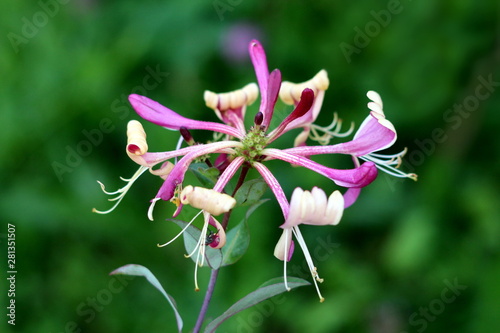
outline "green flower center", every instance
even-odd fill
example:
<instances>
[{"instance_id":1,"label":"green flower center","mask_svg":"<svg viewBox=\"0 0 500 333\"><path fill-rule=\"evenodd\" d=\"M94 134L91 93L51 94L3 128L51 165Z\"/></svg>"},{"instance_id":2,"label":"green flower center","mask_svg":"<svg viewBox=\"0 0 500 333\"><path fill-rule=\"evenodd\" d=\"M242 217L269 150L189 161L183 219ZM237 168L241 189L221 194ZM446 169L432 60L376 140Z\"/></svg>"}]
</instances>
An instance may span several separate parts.
<instances>
[{"instance_id":1,"label":"green flower center","mask_svg":"<svg viewBox=\"0 0 500 333\"><path fill-rule=\"evenodd\" d=\"M240 156L244 157L246 161L250 163L260 160L262 157L262 150L266 147L268 140L265 132L263 128L259 126L253 126L247 134L242 140L243 148L237 148L235 156Z\"/></svg>"}]
</instances>

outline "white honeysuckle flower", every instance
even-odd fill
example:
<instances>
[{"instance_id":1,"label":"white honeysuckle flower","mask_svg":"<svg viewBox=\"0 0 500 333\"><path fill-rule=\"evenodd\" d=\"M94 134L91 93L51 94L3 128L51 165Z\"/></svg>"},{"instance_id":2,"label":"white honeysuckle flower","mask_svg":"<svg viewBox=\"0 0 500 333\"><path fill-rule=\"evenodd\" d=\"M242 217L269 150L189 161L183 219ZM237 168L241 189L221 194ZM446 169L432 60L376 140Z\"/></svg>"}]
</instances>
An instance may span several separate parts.
<instances>
[{"instance_id":1,"label":"white honeysuckle flower","mask_svg":"<svg viewBox=\"0 0 500 333\"><path fill-rule=\"evenodd\" d=\"M344 208L344 200L342 195L338 190L333 192L327 200L325 192L321 189L317 187L313 187L312 191L305 191L300 188L296 188L293 193L290 203L290 211L285 222L281 227L283 229L292 227L300 224L321 225L334 225L338 224L342 216Z\"/></svg>"},{"instance_id":2,"label":"white honeysuckle flower","mask_svg":"<svg viewBox=\"0 0 500 333\"><path fill-rule=\"evenodd\" d=\"M291 259L294 249L294 243L292 239L292 234L295 236L303 252L310 271L321 302L324 300L319 290L317 282L324 281L319 276L305 242L298 227L300 224L319 225L337 225L342 217L344 206L344 200L342 195L339 191L335 191L327 198L325 192L316 186L310 191L305 191L300 188L296 188L293 193L290 202L288 217L282 226L283 232L275 248L274 255L280 260L284 261L284 275L285 285L288 290L286 274L286 263Z\"/></svg>"}]
</instances>

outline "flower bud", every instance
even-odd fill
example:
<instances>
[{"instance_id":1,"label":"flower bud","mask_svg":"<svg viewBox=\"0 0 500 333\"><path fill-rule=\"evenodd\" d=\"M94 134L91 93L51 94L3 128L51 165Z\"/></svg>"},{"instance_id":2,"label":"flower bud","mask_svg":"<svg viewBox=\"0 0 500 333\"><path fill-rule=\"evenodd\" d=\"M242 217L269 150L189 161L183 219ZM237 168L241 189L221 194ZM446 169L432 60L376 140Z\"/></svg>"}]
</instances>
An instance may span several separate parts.
<instances>
[{"instance_id":1,"label":"flower bud","mask_svg":"<svg viewBox=\"0 0 500 333\"><path fill-rule=\"evenodd\" d=\"M128 122L127 129L127 154L132 155L139 155L137 156L144 155L148 151L148 147L146 139L146 134L142 125L139 121L132 120Z\"/></svg>"},{"instance_id":2,"label":"flower bud","mask_svg":"<svg viewBox=\"0 0 500 333\"><path fill-rule=\"evenodd\" d=\"M194 145L195 143L195 142L190 132L186 127L182 126L179 129L180 133L184 140L188 145Z\"/></svg>"},{"instance_id":3,"label":"flower bud","mask_svg":"<svg viewBox=\"0 0 500 333\"><path fill-rule=\"evenodd\" d=\"M188 204L196 208L201 209L206 211L212 215L219 215L227 212L231 210L236 204L236 200L232 197L226 194L221 193L213 190L200 187L194 187L190 185L185 187L181 193L180 198L182 204Z\"/></svg>"},{"instance_id":4,"label":"flower bud","mask_svg":"<svg viewBox=\"0 0 500 333\"><path fill-rule=\"evenodd\" d=\"M254 122L256 126L260 126L262 124L264 117L263 113L259 111L256 115L254 119Z\"/></svg>"}]
</instances>

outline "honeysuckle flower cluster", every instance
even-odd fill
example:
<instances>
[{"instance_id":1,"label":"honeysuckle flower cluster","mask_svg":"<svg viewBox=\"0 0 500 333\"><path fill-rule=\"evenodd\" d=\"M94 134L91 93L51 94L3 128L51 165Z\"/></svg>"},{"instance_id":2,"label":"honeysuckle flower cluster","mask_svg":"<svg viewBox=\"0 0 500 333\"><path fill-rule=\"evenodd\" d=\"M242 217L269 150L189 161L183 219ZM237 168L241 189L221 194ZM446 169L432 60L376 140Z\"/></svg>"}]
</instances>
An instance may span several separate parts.
<instances>
[{"instance_id":1,"label":"honeysuckle flower cluster","mask_svg":"<svg viewBox=\"0 0 500 333\"><path fill-rule=\"evenodd\" d=\"M269 72L265 53L261 44L254 40L249 45L250 57L254 67L258 85L251 83L240 89L225 93L205 92L204 97L207 106L213 110L222 123L189 119L146 97L134 94L129 96L129 101L137 113L144 119L171 130L180 131L181 139L173 150L162 152L149 152L144 130L140 122L134 120L129 123L127 131L128 141L126 151L129 157L141 167L130 179L122 179L128 183L117 192L107 192L101 183L102 190L109 195L115 195L116 204L108 211L93 211L107 214L117 206L136 179L147 170L163 179L163 184L151 202L148 216L152 221L154 205L160 200L173 202L177 207L174 216L178 216L184 204L200 209L204 217L204 225L196 248L198 265L203 263L205 245L220 249L225 243L225 228L213 217L228 212L235 206L236 202L230 195L224 193L226 186L240 168L254 168L259 172L273 193L283 213L282 235L275 249L275 256L284 262L284 276L286 285L286 262L290 260L294 249L293 235L302 249L314 280L320 300L324 300L315 281L322 282L299 229L299 224L322 225L335 225L339 223L344 209L355 202L361 189L371 183L377 176L379 169L399 177L417 178L415 174L406 174L397 169L405 152L393 155L382 155L377 152L393 145L397 137L395 129L391 122L385 118L382 101L379 95L373 91L368 92L370 112L350 141L329 145L330 140L336 137L345 137L353 131L353 125L347 132L341 132L341 122L335 114L333 123L325 128L314 124L321 109L325 92L329 85L327 73L323 69L310 80L299 84L282 82L281 73L278 69ZM322 189L314 186L310 192L296 187L289 202L278 180L265 164L270 160L280 160L292 165L307 168L324 176L340 187L348 189L343 194L337 189L328 198ZM192 163L203 161L219 170L220 174L212 189L197 187L184 183L185 174ZM310 157L319 154L337 154L352 155L353 169L337 169L313 161ZM277 127L270 127L278 97L286 104L295 106L293 110ZM286 149L273 149L271 144L285 133L295 129L301 129L292 146ZM252 126L247 129L244 120L247 106L257 101L260 92L260 107L254 118ZM207 130L215 133L213 142L197 143L191 135L191 130ZM305 145L308 138L319 144L311 146ZM217 229L217 234L209 231L209 225Z\"/></svg>"}]
</instances>

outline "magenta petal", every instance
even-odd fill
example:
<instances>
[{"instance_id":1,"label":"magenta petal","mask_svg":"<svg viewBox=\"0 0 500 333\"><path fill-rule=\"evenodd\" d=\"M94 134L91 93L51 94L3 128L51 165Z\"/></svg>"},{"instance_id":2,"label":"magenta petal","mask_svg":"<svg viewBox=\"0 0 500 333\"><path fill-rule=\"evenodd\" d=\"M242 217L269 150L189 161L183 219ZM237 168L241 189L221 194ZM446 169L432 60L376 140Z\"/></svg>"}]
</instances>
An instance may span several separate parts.
<instances>
[{"instance_id":1,"label":"magenta petal","mask_svg":"<svg viewBox=\"0 0 500 333\"><path fill-rule=\"evenodd\" d=\"M281 73L278 69L274 69L269 76L268 88L266 98L262 97L260 109L264 116L264 119L262 125L268 128L272 118L274 110L279 94L281 83Z\"/></svg>"},{"instance_id":2,"label":"magenta petal","mask_svg":"<svg viewBox=\"0 0 500 333\"><path fill-rule=\"evenodd\" d=\"M291 259L293 255L295 246L294 247L294 242L295 241L291 240L289 249L288 250L288 256L287 261L288 263Z\"/></svg>"},{"instance_id":3,"label":"magenta petal","mask_svg":"<svg viewBox=\"0 0 500 333\"><path fill-rule=\"evenodd\" d=\"M357 188L353 187L354 188L350 188L344 193L343 198L344 196L344 208L347 208L353 204L357 199L361 191L361 188Z\"/></svg>"},{"instance_id":4,"label":"magenta petal","mask_svg":"<svg viewBox=\"0 0 500 333\"><path fill-rule=\"evenodd\" d=\"M270 188L275 196L282 210L285 220L288 215L290 207L288 201L284 192L281 186L270 170L265 166L262 163L256 162L254 164L255 169L259 172Z\"/></svg>"},{"instance_id":5,"label":"magenta petal","mask_svg":"<svg viewBox=\"0 0 500 333\"><path fill-rule=\"evenodd\" d=\"M356 134L353 140L335 145L317 146L305 146L292 148L284 150L285 152L296 155L304 156L308 156L320 154L348 154L356 156L363 156L386 148L392 145L396 138L396 133L393 128L385 126L379 122L376 118L369 116L370 118L364 121L361 128Z\"/></svg>"},{"instance_id":6,"label":"magenta petal","mask_svg":"<svg viewBox=\"0 0 500 333\"><path fill-rule=\"evenodd\" d=\"M324 97L325 91L323 90L319 90L314 98L313 104L306 114L292 121L287 127L287 131L300 127L304 127L305 128L311 125L316 119L321 109Z\"/></svg>"},{"instance_id":7,"label":"magenta petal","mask_svg":"<svg viewBox=\"0 0 500 333\"><path fill-rule=\"evenodd\" d=\"M237 157L232 161L230 163L224 171L219 177L216 184L214 185L213 190L220 192L222 192L227 184L234 175L236 172L244 162L245 160L244 158L240 156L241 157Z\"/></svg>"},{"instance_id":8,"label":"magenta petal","mask_svg":"<svg viewBox=\"0 0 500 333\"><path fill-rule=\"evenodd\" d=\"M338 185L344 187L364 187L371 183L376 178L378 173L375 164L372 162L366 162L359 167L352 169L335 169L326 167L305 157L292 154L276 149L266 149L265 153L268 157L282 160L292 164L305 167L333 180Z\"/></svg>"},{"instance_id":9,"label":"magenta petal","mask_svg":"<svg viewBox=\"0 0 500 333\"><path fill-rule=\"evenodd\" d=\"M185 174L189 166L195 158L222 150L228 148L234 147L239 144L239 142L231 141L222 141L209 144L194 146L199 149L192 151L179 160L166 179L155 197L167 201L173 197L176 188L184 179Z\"/></svg>"},{"instance_id":10,"label":"magenta petal","mask_svg":"<svg viewBox=\"0 0 500 333\"><path fill-rule=\"evenodd\" d=\"M314 100L314 93L312 89L307 88L302 91L300 100L293 112L287 116L277 128L270 134L270 138L269 142L273 141L280 136L291 122L305 115L311 108L313 104Z\"/></svg>"},{"instance_id":11,"label":"magenta petal","mask_svg":"<svg viewBox=\"0 0 500 333\"><path fill-rule=\"evenodd\" d=\"M215 131L239 138L243 138L244 134L239 131L235 128L227 125L218 123L194 120L184 117L155 101L154 101L144 96L133 94L129 96L129 101L137 113L143 118L155 124L165 127L169 129L178 130L182 127L186 127L188 129L199 129Z\"/></svg>"},{"instance_id":12,"label":"magenta petal","mask_svg":"<svg viewBox=\"0 0 500 333\"><path fill-rule=\"evenodd\" d=\"M161 162L163 162L172 158L185 155L194 150L198 150L200 148L196 146L191 146L171 151L163 152L148 152L142 155L131 155L131 158L137 163L144 166L152 167Z\"/></svg>"},{"instance_id":13,"label":"magenta petal","mask_svg":"<svg viewBox=\"0 0 500 333\"><path fill-rule=\"evenodd\" d=\"M355 135L353 141L345 143L346 148L357 152L351 155L361 156L390 147L396 141L397 135L393 125L384 117L373 111L364 121Z\"/></svg>"},{"instance_id":14,"label":"magenta petal","mask_svg":"<svg viewBox=\"0 0 500 333\"><path fill-rule=\"evenodd\" d=\"M261 44L256 40L252 40L249 45L249 51L252 62L255 70L258 83L261 93L262 102L263 101L267 100L267 95L269 76L269 72L265 52Z\"/></svg>"}]
</instances>

